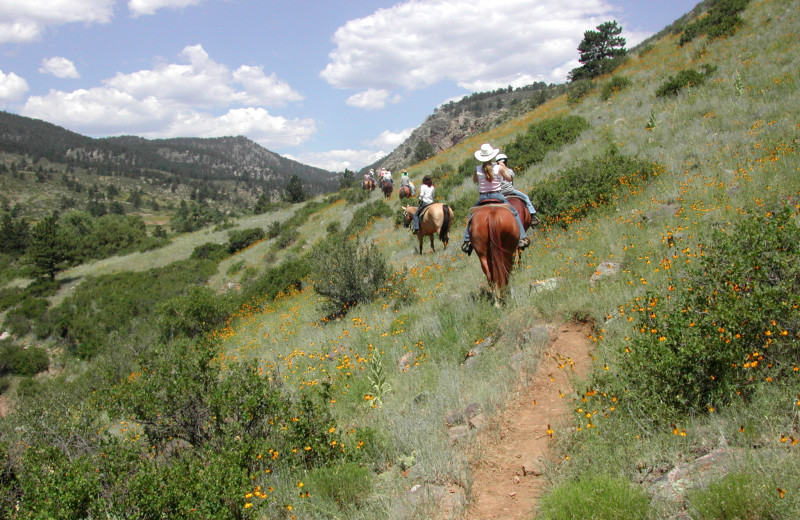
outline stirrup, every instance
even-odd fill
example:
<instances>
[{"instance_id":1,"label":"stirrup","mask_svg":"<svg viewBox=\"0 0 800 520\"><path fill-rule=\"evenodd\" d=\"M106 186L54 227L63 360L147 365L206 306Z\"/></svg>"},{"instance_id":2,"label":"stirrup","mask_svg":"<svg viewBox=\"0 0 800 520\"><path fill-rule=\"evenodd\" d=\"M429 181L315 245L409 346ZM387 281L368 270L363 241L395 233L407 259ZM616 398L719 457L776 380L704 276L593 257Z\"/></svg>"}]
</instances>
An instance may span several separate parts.
<instances>
[{"instance_id":1,"label":"stirrup","mask_svg":"<svg viewBox=\"0 0 800 520\"><path fill-rule=\"evenodd\" d=\"M517 245L517 246L520 250L524 250L526 248L530 245L530 239L527 237L520 239Z\"/></svg>"},{"instance_id":2,"label":"stirrup","mask_svg":"<svg viewBox=\"0 0 800 520\"><path fill-rule=\"evenodd\" d=\"M462 251L468 255L470 255L473 250L473 247L470 241L464 241L461 246Z\"/></svg>"}]
</instances>

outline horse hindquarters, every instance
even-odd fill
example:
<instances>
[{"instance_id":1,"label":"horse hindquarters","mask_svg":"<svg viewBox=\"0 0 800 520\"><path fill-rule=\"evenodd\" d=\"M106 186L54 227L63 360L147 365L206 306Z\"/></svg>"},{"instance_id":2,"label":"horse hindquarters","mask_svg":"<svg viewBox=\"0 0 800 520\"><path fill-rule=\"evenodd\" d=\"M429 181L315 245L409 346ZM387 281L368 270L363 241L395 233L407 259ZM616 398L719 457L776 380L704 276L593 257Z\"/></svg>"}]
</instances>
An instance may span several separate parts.
<instances>
[{"instance_id":1,"label":"horse hindquarters","mask_svg":"<svg viewBox=\"0 0 800 520\"><path fill-rule=\"evenodd\" d=\"M510 212L503 208L490 207L477 213L472 220L472 243L479 257L482 269L490 285L494 285L499 291L507 285L518 240L518 228L516 220Z\"/></svg>"}]
</instances>

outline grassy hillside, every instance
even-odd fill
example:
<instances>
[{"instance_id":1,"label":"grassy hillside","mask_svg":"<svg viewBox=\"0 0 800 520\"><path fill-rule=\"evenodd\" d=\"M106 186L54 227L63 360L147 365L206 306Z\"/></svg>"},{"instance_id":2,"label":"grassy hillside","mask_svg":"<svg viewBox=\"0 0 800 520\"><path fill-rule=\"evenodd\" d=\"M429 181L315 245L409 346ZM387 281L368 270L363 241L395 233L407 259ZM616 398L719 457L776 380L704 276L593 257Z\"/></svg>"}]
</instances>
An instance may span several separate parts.
<instances>
[{"instance_id":1,"label":"grassy hillside","mask_svg":"<svg viewBox=\"0 0 800 520\"><path fill-rule=\"evenodd\" d=\"M329 319L328 302L313 287L344 275L334 254L347 239L337 233L363 214L386 215L375 194L361 203L353 192L292 208L306 212L289 247L276 248L277 238L262 241L222 261L197 301L219 308L236 290L217 293L234 281L247 291L248 280L282 263L309 261L304 283L270 298L249 301L210 333L169 342L164 335L204 315L180 296L129 334L113 335L113 350L93 360L77 360L54 350L50 378L14 383L7 395L19 400L19 410L4 420L1 439L3 512L18 518L36 518L28 502L64 518L154 517L167 510L173 518L434 518L441 505L439 485L468 498L472 482L468 462L482 457L481 447L466 437L454 444L448 434L447 417L474 404L492 421L537 364L552 325L575 319L592 324L594 370L586 380L575 381L574 422L552 436L556 457L541 462L550 486L536 518L796 518L800 516L799 428L800 400L800 277L798 257L800 78L798 72L800 9L790 0L753 0L742 14L744 24L733 36L711 40L701 36L681 46L679 34L668 34L635 54L611 77L598 78L582 96L566 95L409 169L414 182L435 171L450 203L477 197L474 185L459 178L459 168L484 141L508 148L533 124L565 116L582 116L591 128L518 173L516 185L550 209L513 272L504 308L492 307L477 260L458 250L465 214L457 214L449 249L416 254L416 239L387 215L363 219L355 239L376 246L351 256L385 262L392 274L381 288L337 319ZM131 255L76 268L63 278L146 269L184 258L198 245L225 238L201 231L155 256ZM708 454L715 472L668 487L663 476ZM691 68L704 78L663 97L655 94ZM650 174L608 178L627 162L651 165ZM238 223L242 229L290 217L282 213ZM368 276L378 268L366 261L349 265ZM604 262L618 267L605 277ZM60 392L74 397L48 402ZM408 495L417 484L427 493Z\"/></svg>"}]
</instances>

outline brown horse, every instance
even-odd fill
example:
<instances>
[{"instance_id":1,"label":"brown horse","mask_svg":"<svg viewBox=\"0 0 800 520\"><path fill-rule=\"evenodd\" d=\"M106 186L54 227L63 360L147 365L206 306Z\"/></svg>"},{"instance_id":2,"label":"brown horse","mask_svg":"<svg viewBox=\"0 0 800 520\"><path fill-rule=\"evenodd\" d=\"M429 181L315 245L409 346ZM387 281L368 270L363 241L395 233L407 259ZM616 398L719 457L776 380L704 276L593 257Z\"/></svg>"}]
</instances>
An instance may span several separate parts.
<instances>
[{"instance_id":1,"label":"brown horse","mask_svg":"<svg viewBox=\"0 0 800 520\"><path fill-rule=\"evenodd\" d=\"M479 258L482 269L485 275L496 306L501 302L509 279L519 238L519 228L513 215L504 205L488 204L476 208L470 222L470 241Z\"/></svg>"},{"instance_id":2,"label":"brown horse","mask_svg":"<svg viewBox=\"0 0 800 520\"><path fill-rule=\"evenodd\" d=\"M434 240L434 233L438 235L443 244L445 250L449 241L449 232L451 223L454 217L453 210L448 206L441 203L433 203L427 207L420 219L420 229L417 235L419 242L419 253L422 254L423 244L423 240L425 236L429 236L431 248L435 253ZM412 222L418 207L414 206L402 207L404 214L404 227L409 227Z\"/></svg>"},{"instance_id":3,"label":"brown horse","mask_svg":"<svg viewBox=\"0 0 800 520\"><path fill-rule=\"evenodd\" d=\"M365 179L363 183L363 188L364 190L373 191L375 188L375 181L371 179Z\"/></svg>"},{"instance_id":4,"label":"brown horse","mask_svg":"<svg viewBox=\"0 0 800 520\"><path fill-rule=\"evenodd\" d=\"M412 194L410 186L401 186L398 191L398 195L401 200L405 198L411 198Z\"/></svg>"},{"instance_id":5,"label":"brown horse","mask_svg":"<svg viewBox=\"0 0 800 520\"><path fill-rule=\"evenodd\" d=\"M393 191L393 184L392 182L384 181L381 188L384 196L387 200L390 198Z\"/></svg>"}]
</instances>

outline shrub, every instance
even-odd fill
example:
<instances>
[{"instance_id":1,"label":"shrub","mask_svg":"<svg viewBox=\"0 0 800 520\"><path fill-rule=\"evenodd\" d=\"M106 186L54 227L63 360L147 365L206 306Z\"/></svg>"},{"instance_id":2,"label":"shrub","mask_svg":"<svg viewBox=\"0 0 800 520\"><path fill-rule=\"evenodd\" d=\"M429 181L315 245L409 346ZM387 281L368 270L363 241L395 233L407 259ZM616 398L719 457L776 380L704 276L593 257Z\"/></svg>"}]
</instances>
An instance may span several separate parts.
<instances>
[{"instance_id":1,"label":"shrub","mask_svg":"<svg viewBox=\"0 0 800 520\"><path fill-rule=\"evenodd\" d=\"M579 104L583 99L592 89L592 81L588 79L581 79L570 84L567 94L567 103L571 106Z\"/></svg>"},{"instance_id":2,"label":"shrub","mask_svg":"<svg viewBox=\"0 0 800 520\"><path fill-rule=\"evenodd\" d=\"M505 152L509 157L516 174L521 174L531 165L542 161L548 152L559 149L568 144L574 142L583 131L589 128L589 124L583 117L577 116L552 117L551 118L532 124L524 134L518 137L505 148ZM467 160L460 170L466 176L471 177L475 169L476 162L472 160Z\"/></svg>"},{"instance_id":3,"label":"shrub","mask_svg":"<svg viewBox=\"0 0 800 520\"><path fill-rule=\"evenodd\" d=\"M800 306L800 231L787 207L779 211L748 215L740 219L730 231L715 230L708 246L702 248L700 265L671 280L673 291L653 292L647 294L647 312L641 313L636 323L638 332L632 339L629 353L622 354L622 373L631 395L655 416L666 409L666 413L681 414L705 412L707 407L719 406L741 397L747 398L758 386L796 378L795 367L800 366L800 319L796 311Z\"/></svg>"},{"instance_id":4,"label":"shrub","mask_svg":"<svg viewBox=\"0 0 800 520\"><path fill-rule=\"evenodd\" d=\"M343 235L348 236L359 233L368 226L370 219L375 218L391 218L394 212L388 204L381 199L358 208L354 213L351 221L345 229Z\"/></svg>"},{"instance_id":5,"label":"shrub","mask_svg":"<svg viewBox=\"0 0 800 520\"><path fill-rule=\"evenodd\" d=\"M233 302L230 298L223 295L217 295L213 289L202 286L194 286L189 289L187 294L173 297L159 304L157 312L163 338L168 339L178 336L185 336L191 338L198 337L224 325L228 317L234 310Z\"/></svg>"},{"instance_id":6,"label":"shrub","mask_svg":"<svg viewBox=\"0 0 800 520\"><path fill-rule=\"evenodd\" d=\"M709 11L707 15L687 25L679 41L679 45L682 46L700 36L704 34L710 39L714 39L731 35L745 22L739 14L747 7L749 0L719 0Z\"/></svg>"},{"instance_id":7,"label":"shrub","mask_svg":"<svg viewBox=\"0 0 800 520\"><path fill-rule=\"evenodd\" d=\"M5 343L0 345L0 375L11 374L30 377L47 370L49 367L49 357L46 350L40 347L34 346L26 348L10 343Z\"/></svg>"},{"instance_id":8,"label":"shrub","mask_svg":"<svg viewBox=\"0 0 800 520\"><path fill-rule=\"evenodd\" d=\"M378 298L380 292L392 275L390 268L381 250L375 245L360 245L357 240L350 240L338 235L327 239L317 246L311 258L312 267L310 273L315 291L327 299L327 312L344 314L359 303L371 301Z\"/></svg>"},{"instance_id":9,"label":"shrub","mask_svg":"<svg viewBox=\"0 0 800 520\"><path fill-rule=\"evenodd\" d=\"M0 288L0 312L16 305L25 297L25 293L23 289L15 287L8 287L4 288Z\"/></svg>"},{"instance_id":10,"label":"shrub","mask_svg":"<svg viewBox=\"0 0 800 520\"><path fill-rule=\"evenodd\" d=\"M540 216L548 224L558 224L565 228L573 221L582 217L594 209L615 202L622 194L620 186L636 187L656 173L656 167L651 163L622 155L616 147L611 147L604 155L580 162L559 172L553 177L534 186L530 193L530 197Z\"/></svg>"},{"instance_id":11,"label":"shrub","mask_svg":"<svg viewBox=\"0 0 800 520\"><path fill-rule=\"evenodd\" d=\"M11 386L11 379L7 376L0 376L0 395L4 394ZM4 484L7 479L4 475L0 475L0 488Z\"/></svg>"},{"instance_id":12,"label":"shrub","mask_svg":"<svg viewBox=\"0 0 800 520\"><path fill-rule=\"evenodd\" d=\"M560 485L543 497L540 503L540 518L547 520L565 520L582 519L605 520L645 520L649 513L649 498L646 492L638 488L623 478L600 475Z\"/></svg>"},{"instance_id":13,"label":"shrub","mask_svg":"<svg viewBox=\"0 0 800 520\"><path fill-rule=\"evenodd\" d=\"M603 84L600 95L600 99L604 101L608 100L611 96L628 87L631 85L631 80L625 76L614 75L610 80Z\"/></svg>"},{"instance_id":14,"label":"shrub","mask_svg":"<svg viewBox=\"0 0 800 520\"><path fill-rule=\"evenodd\" d=\"M259 227L255 228L251 228L229 232L228 253L233 254L244 249L257 242L265 237L265 233L263 229Z\"/></svg>"},{"instance_id":15,"label":"shrub","mask_svg":"<svg viewBox=\"0 0 800 520\"><path fill-rule=\"evenodd\" d=\"M248 282L243 291L243 300L251 304L256 303L257 300L273 300L280 292L286 292L292 288L301 288L303 279L311 272L309 262L304 258L284 260L280 265L269 269L262 275Z\"/></svg>"},{"instance_id":16,"label":"shrub","mask_svg":"<svg viewBox=\"0 0 800 520\"><path fill-rule=\"evenodd\" d=\"M706 78L702 73L692 69L686 69L679 71L676 76L671 76L657 89L655 94L657 97L674 96L681 90L687 87L697 86L703 84Z\"/></svg>"},{"instance_id":17,"label":"shrub","mask_svg":"<svg viewBox=\"0 0 800 520\"><path fill-rule=\"evenodd\" d=\"M228 256L228 249L226 245L208 242L203 244L196 246L190 256L190 259L195 260L210 260L215 262L219 262Z\"/></svg>"}]
</instances>

